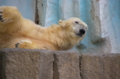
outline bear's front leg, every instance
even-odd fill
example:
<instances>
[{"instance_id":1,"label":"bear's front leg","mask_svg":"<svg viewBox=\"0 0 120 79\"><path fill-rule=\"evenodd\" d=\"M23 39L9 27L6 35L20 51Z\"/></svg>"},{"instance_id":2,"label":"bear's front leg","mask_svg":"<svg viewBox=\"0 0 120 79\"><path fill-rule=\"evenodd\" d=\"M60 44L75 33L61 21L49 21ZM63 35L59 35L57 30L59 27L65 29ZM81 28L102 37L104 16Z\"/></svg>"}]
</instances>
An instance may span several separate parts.
<instances>
[{"instance_id":1,"label":"bear's front leg","mask_svg":"<svg viewBox=\"0 0 120 79\"><path fill-rule=\"evenodd\" d=\"M36 45L30 41L28 40L23 40L15 44L15 47L18 48L33 49L36 49L37 47L37 45Z\"/></svg>"},{"instance_id":2,"label":"bear's front leg","mask_svg":"<svg viewBox=\"0 0 120 79\"><path fill-rule=\"evenodd\" d=\"M17 9L16 7L2 6L0 8L0 24L4 24L12 22L15 22L22 17L20 13Z\"/></svg>"}]
</instances>

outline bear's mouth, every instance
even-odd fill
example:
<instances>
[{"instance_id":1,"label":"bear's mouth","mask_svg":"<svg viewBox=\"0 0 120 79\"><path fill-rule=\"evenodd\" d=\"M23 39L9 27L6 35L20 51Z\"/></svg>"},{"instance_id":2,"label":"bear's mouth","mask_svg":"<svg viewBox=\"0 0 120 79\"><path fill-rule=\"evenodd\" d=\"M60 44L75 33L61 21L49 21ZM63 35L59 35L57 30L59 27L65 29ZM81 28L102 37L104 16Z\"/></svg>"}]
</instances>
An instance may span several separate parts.
<instances>
[{"instance_id":1,"label":"bear's mouth","mask_svg":"<svg viewBox=\"0 0 120 79\"><path fill-rule=\"evenodd\" d=\"M78 36L82 37L84 35L80 34L75 34Z\"/></svg>"}]
</instances>

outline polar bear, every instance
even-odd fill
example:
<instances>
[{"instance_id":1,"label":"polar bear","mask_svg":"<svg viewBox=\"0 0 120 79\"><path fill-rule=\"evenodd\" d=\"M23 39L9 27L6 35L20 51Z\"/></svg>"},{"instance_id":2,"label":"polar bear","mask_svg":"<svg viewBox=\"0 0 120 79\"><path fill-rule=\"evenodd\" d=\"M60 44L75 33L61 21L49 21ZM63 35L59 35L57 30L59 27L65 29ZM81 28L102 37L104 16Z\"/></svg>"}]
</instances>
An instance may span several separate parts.
<instances>
[{"instance_id":1,"label":"polar bear","mask_svg":"<svg viewBox=\"0 0 120 79\"><path fill-rule=\"evenodd\" d=\"M78 18L74 17L67 20L61 21L63 20L59 20L58 24L53 24L52 26L48 27L43 27L39 25L38 25L31 21L27 19L23 18L21 14L16 7L12 6L1 6L0 9L0 49L5 48L17 48L33 49L37 49L54 50L66 50L70 49L81 41L84 37L86 33L88 28L87 24L86 24Z\"/></svg>"}]
</instances>

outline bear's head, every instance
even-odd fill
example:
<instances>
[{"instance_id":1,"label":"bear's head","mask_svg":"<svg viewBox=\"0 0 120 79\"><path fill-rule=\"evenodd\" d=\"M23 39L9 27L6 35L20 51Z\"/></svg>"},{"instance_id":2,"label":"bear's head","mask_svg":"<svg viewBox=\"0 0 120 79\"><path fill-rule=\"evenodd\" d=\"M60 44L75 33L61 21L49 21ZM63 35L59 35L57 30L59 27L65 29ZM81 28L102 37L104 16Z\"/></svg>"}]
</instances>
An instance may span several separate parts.
<instances>
[{"instance_id":1,"label":"bear's head","mask_svg":"<svg viewBox=\"0 0 120 79\"><path fill-rule=\"evenodd\" d=\"M87 24L86 24L78 18L70 18L70 19L62 21L63 20L59 20L59 23L57 24L52 25L51 27L47 27L45 30L45 34L46 33L45 35L44 33L42 38L44 38L46 39L44 40L49 39L47 40L54 44L57 50L66 50L70 49L74 46L78 44L84 37L88 29L88 28Z\"/></svg>"},{"instance_id":2,"label":"bear's head","mask_svg":"<svg viewBox=\"0 0 120 79\"><path fill-rule=\"evenodd\" d=\"M74 37L76 34L76 37L84 37L88 29L88 28L87 24L86 24L78 18L71 18L69 19L64 21L60 20L59 19L59 24L63 29L67 29L67 32L68 30L70 34L70 31L72 35L74 33L75 34Z\"/></svg>"}]
</instances>

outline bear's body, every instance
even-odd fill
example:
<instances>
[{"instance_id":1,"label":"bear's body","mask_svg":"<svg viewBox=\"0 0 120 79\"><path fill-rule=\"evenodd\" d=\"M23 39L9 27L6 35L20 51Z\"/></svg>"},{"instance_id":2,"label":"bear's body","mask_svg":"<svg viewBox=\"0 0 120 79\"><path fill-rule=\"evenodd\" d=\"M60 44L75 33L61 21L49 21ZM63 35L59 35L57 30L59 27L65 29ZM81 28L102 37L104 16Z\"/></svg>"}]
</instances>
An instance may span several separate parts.
<instances>
[{"instance_id":1,"label":"bear's body","mask_svg":"<svg viewBox=\"0 0 120 79\"><path fill-rule=\"evenodd\" d=\"M71 48L84 38L87 29L87 25L79 19L77 18L72 18L68 20L64 21L62 21L60 20L58 25L56 24L49 27L42 27L29 20L22 17L20 13L17 9L18 8L14 7L3 6L1 7L0 8L0 49L5 48L14 48L16 47L30 49L39 49L56 50L66 50ZM82 30L82 31L79 30L83 29Z\"/></svg>"}]
</instances>

